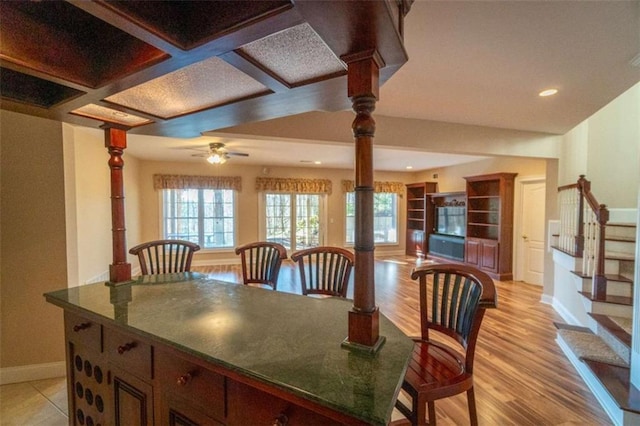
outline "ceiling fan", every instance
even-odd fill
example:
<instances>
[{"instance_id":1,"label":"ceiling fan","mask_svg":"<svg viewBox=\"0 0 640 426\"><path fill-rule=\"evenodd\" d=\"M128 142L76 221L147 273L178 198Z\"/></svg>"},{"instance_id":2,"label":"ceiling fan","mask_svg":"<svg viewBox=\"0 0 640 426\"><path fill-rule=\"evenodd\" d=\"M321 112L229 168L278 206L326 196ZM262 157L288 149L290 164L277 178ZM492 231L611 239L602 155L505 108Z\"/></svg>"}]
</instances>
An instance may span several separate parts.
<instances>
[{"instance_id":1,"label":"ceiling fan","mask_svg":"<svg viewBox=\"0 0 640 426\"><path fill-rule=\"evenodd\" d=\"M239 152L231 152L226 149L224 143L216 142L209 144L209 148L206 153L194 154L191 156L198 157L205 157L207 161L211 164L223 164L232 156L237 156L248 157L250 154Z\"/></svg>"}]
</instances>

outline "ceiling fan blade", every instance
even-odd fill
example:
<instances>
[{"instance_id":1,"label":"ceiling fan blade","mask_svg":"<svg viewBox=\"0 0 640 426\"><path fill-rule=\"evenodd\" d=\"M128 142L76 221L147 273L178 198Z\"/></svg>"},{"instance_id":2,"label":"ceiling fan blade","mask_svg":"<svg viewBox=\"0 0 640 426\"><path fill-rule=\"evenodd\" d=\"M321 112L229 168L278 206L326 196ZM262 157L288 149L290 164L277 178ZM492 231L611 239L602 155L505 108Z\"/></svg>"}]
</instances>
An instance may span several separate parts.
<instances>
[{"instance_id":1,"label":"ceiling fan blade","mask_svg":"<svg viewBox=\"0 0 640 426\"><path fill-rule=\"evenodd\" d=\"M227 155L232 156L236 156L247 157L250 155L246 153L236 152L226 152Z\"/></svg>"},{"instance_id":2,"label":"ceiling fan blade","mask_svg":"<svg viewBox=\"0 0 640 426\"><path fill-rule=\"evenodd\" d=\"M190 156L195 157L208 157L210 154L206 152L198 154L193 154Z\"/></svg>"}]
</instances>

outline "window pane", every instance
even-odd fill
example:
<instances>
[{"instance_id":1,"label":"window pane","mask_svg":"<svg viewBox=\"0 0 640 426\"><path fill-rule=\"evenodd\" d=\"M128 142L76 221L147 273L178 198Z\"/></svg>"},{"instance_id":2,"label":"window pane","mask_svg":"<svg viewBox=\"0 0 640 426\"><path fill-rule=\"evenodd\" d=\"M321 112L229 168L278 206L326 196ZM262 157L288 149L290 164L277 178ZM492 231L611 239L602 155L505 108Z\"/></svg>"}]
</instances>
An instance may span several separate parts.
<instances>
[{"instance_id":1,"label":"window pane","mask_svg":"<svg viewBox=\"0 0 640 426\"><path fill-rule=\"evenodd\" d=\"M204 248L234 247L234 199L232 190L224 190L190 189L184 190L163 190L164 239L183 239L199 244Z\"/></svg>"},{"instance_id":2,"label":"window pane","mask_svg":"<svg viewBox=\"0 0 640 426\"><path fill-rule=\"evenodd\" d=\"M346 195L346 244L355 244L355 192L347 192Z\"/></svg>"},{"instance_id":3,"label":"window pane","mask_svg":"<svg viewBox=\"0 0 640 426\"><path fill-rule=\"evenodd\" d=\"M374 215L373 219L374 225L374 243L397 243L397 194L393 193L374 193ZM346 233L346 244L355 244L355 192L346 193Z\"/></svg>"},{"instance_id":4,"label":"window pane","mask_svg":"<svg viewBox=\"0 0 640 426\"><path fill-rule=\"evenodd\" d=\"M296 199L296 250L319 246L319 212L320 196L313 194L297 194Z\"/></svg>"},{"instance_id":5,"label":"window pane","mask_svg":"<svg viewBox=\"0 0 640 426\"><path fill-rule=\"evenodd\" d=\"M265 194L265 199L266 213L265 217L266 221L266 240L279 243L291 250L291 194Z\"/></svg>"}]
</instances>

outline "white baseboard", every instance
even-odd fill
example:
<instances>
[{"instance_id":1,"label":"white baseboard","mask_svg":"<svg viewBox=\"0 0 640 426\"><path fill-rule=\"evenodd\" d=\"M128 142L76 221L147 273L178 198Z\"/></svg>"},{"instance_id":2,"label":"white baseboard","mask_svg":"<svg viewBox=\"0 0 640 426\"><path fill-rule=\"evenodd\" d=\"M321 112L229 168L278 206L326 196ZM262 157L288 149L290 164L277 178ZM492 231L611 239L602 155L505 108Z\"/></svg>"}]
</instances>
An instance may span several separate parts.
<instances>
[{"instance_id":1,"label":"white baseboard","mask_svg":"<svg viewBox=\"0 0 640 426\"><path fill-rule=\"evenodd\" d=\"M50 363L36 364L23 366L0 368L0 385L53 378L64 377L66 374L66 363L63 361Z\"/></svg>"}]
</instances>

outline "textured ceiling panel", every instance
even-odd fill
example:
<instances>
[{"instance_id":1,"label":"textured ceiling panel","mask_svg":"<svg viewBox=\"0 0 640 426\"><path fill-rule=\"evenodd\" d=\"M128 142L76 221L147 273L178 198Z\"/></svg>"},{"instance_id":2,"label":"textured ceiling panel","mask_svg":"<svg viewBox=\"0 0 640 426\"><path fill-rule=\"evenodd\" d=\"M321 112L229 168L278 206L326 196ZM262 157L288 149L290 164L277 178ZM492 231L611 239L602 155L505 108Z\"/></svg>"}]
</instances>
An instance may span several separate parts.
<instances>
[{"instance_id":1,"label":"textured ceiling panel","mask_svg":"<svg viewBox=\"0 0 640 426\"><path fill-rule=\"evenodd\" d=\"M239 51L242 55L261 65L273 74L292 86L299 85L304 82L319 79L341 73L346 73L345 65L334 54L309 25L305 23L243 46Z\"/></svg>"},{"instance_id":2,"label":"textured ceiling panel","mask_svg":"<svg viewBox=\"0 0 640 426\"><path fill-rule=\"evenodd\" d=\"M112 109L93 104L89 104L70 112L73 114L108 122L133 127L152 122L151 120Z\"/></svg>"},{"instance_id":3,"label":"textured ceiling panel","mask_svg":"<svg viewBox=\"0 0 640 426\"><path fill-rule=\"evenodd\" d=\"M240 71L219 58L216 57L194 64L106 98L107 101L163 118L169 118L269 92L265 86Z\"/></svg>"}]
</instances>

